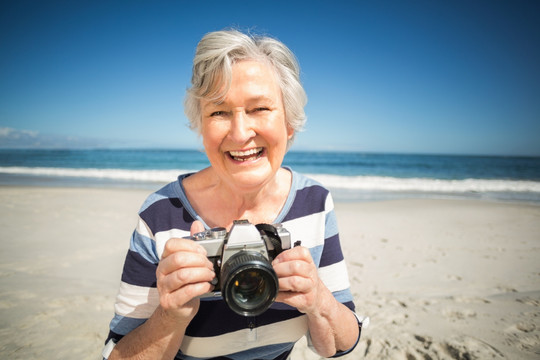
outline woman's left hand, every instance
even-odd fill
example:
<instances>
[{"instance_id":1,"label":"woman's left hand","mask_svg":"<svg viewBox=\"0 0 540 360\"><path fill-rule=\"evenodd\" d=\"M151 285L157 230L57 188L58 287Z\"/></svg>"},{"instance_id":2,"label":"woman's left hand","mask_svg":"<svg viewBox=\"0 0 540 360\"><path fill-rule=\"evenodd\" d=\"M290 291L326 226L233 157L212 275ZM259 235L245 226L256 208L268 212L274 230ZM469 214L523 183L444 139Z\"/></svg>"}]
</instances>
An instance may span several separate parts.
<instances>
[{"instance_id":1,"label":"woman's left hand","mask_svg":"<svg viewBox=\"0 0 540 360\"><path fill-rule=\"evenodd\" d=\"M323 300L321 296L324 291L321 292L321 286L324 286L318 276L317 268L312 259L310 252L306 247L298 246L283 252L275 258L272 264L279 280L279 292L276 301L285 303L296 308L303 313L310 314L317 313L319 309L319 305Z\"/></svg>"},{"instance_id":2,"label":"woman's left hand","mask_svg":"<svg viewBox=\"0 0 540 360\"><path fill-rule=\"evenodd\" d=\"M283 252L275 258L272 264L279 280L279 291L276 301L285 303L295 308L299 311L307 315L309 331L312 342L317 352L324 357L332 357L337 351L350 349L358 338L359 330L356 319L352 311L335 299L330 291L319 278L317 268L308 249L304 247L298 246Z\"/></svg>"}]
</instances>

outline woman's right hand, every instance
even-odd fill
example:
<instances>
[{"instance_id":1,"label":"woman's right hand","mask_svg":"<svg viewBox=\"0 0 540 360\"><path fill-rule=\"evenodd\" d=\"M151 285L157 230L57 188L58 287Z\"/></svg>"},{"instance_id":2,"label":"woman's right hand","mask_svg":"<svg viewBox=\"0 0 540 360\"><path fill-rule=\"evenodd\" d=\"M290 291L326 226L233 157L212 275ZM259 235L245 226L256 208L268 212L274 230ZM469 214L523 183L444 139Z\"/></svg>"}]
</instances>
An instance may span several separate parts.
<instances>
[{"instance_id":1,"label":"woman's right hand","mask_svg":"<svg viewBox=\"0 0 540 360\"><path fill-rule=\"evenodd\" d=\"M172 238L166 242L162 258L156 271L157 287L159 293L161 309L167 316L176 321L183 322L187 325L198 312L200 301L197 297L210 291L214 288L210 283L215 276L213 265L207 258L206 249L192 240L180 238ZM191 234L205 230L201 222L195 221L191 227Z\"/></svg>"}]
</instances>

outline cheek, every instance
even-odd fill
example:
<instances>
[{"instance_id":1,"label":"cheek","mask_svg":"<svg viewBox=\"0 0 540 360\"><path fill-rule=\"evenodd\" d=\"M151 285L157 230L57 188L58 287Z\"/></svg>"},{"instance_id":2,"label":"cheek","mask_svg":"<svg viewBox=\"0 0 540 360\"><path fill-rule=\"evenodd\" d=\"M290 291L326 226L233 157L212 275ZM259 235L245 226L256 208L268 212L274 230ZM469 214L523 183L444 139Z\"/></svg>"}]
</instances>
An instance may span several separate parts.
<instances>
[{"instance_id":1,"label":"cheek","mask_svg":"<svg viewBox=\"0 0 540 360\"><path fill-rule=\"evenodd\" d=\"M284 124L275 124L272 126L268 126L266 130L269 136L268 138L271 143L279 148L286 145L287 142L290 137L287 128Z\"/></svg>"},{"instance_id":2,"label":"cheek","mask_svg":"<svg viewBox=\"0 0 540 360\"><path fill-rule=\"evenodd\" d=\"M218 126L214 123L207 123L203 125L201 131L202 142L205 149L213 149L221 144L223 138L222 134L223 130Z\"/></svg>"}]
</instances>

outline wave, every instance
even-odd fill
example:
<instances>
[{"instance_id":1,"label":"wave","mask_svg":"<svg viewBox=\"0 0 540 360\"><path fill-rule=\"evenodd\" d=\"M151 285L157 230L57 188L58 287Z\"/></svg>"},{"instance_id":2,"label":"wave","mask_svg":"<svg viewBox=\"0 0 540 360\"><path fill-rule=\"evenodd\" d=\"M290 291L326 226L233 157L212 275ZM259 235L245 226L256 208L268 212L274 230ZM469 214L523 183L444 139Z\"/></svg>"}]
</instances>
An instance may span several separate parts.
<instances>
[{"instance_id":1,"label":"wave","mask_svg":"<svg viewBox=\"0 0 540 360\"><path fill-rule=\"evenodd\" d=\"M64 168L42 167L0 167L0 173L16 175L46 176L59 177L83 178L104 179L143 182L170 182L175 180L180 173L192 172L192 170L150 170L111 169L89 168L78 169L76 168Z\"/></svg>"},{"instance_id":2,"label":"wave","mask_svg":"<svg viewBox=\"0 0 540 360\"><path fill-rule=\"evenodd\" d=\"M404 178L377 176L347 176L320 174L307 174L330 189L353 191L398 192L462 193L540 193L540 181L496 179L469 179L457 180L422 178ZM135 182L144 182L167 183L175 180L179 174L194 171L177 169L163 170L155 170L151 169L143 170L117 169L82 168L83 169L69 168L29 167L0 167L0 173L16 175L44 176L70 178L78 178L101 179Z\"/></svg>"},{"instance_id":3,"label":"wave","mask_svg":"<svg viewBox=\"0 0 540 360\"><path fill-rule=\"evenodd\" d=\"M367 191L423 192L446 193L489 192L533 192L540 193L540 182L536 181L498 179L471 179L455 180L423 178L403 178L372 176L341 176L331 175L311 174L310 176L321 183L330 188Z\"/></svg>"}]
</instances>

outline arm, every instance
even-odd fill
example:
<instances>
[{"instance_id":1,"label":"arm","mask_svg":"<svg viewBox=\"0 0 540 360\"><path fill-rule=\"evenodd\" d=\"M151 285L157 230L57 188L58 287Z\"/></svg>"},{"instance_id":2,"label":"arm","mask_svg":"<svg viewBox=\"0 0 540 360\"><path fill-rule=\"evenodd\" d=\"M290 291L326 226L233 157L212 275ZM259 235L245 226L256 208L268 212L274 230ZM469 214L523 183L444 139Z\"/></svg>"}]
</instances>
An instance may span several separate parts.
<instances>
[{"instance_id":1,"label":"arm","mask_svg":"<svg viewBox=\"0 0 540 360\"><path fill-rule=\"evenodd\" d=\"M148 320L142 325L126 335L120 340L108 358L109 360L124 359L173 359L177 353L184 336L185 330L189 322L185 325L171 317L166 312L160 305Z\"/></svg>"},{"instance_id":2,"label":"arm","mask_svg":"<svg viewBox=\"0 0 540 360\"><path fill-rule=\"evenodd\" d=\"M303 247L296 247L282 253L274 260L273 265L279 279L280 292L276 301L280 301L297 308L301 312L307 315L309 329L313 345L321 356L330 357L341 351L345 351L351 348L356 344L359 334L359 329L357 319L351 310L337 301L318 276L317 269L311 257L309 250Z\"/></svg>"},{"instance_id":3,"label":"arm","mask_svg":"<svg viewBox=\"0 0 540 360\"><path fill-rule=\"evenodd\" d=\"M173 359L177 353L182 341L187 327L199 309L199 301L198 296L210 291L212 287L209 282L215 277L212 263L206 258L206 250L191 240L183 239L171 239L166 243L162 258L156 271L157 284L160 304L146 322L122 338L109 356L108 360L123 359ZM192 233L199 231L200 227L196 222L192 227Z\"/></svg>"}]
</instances>

